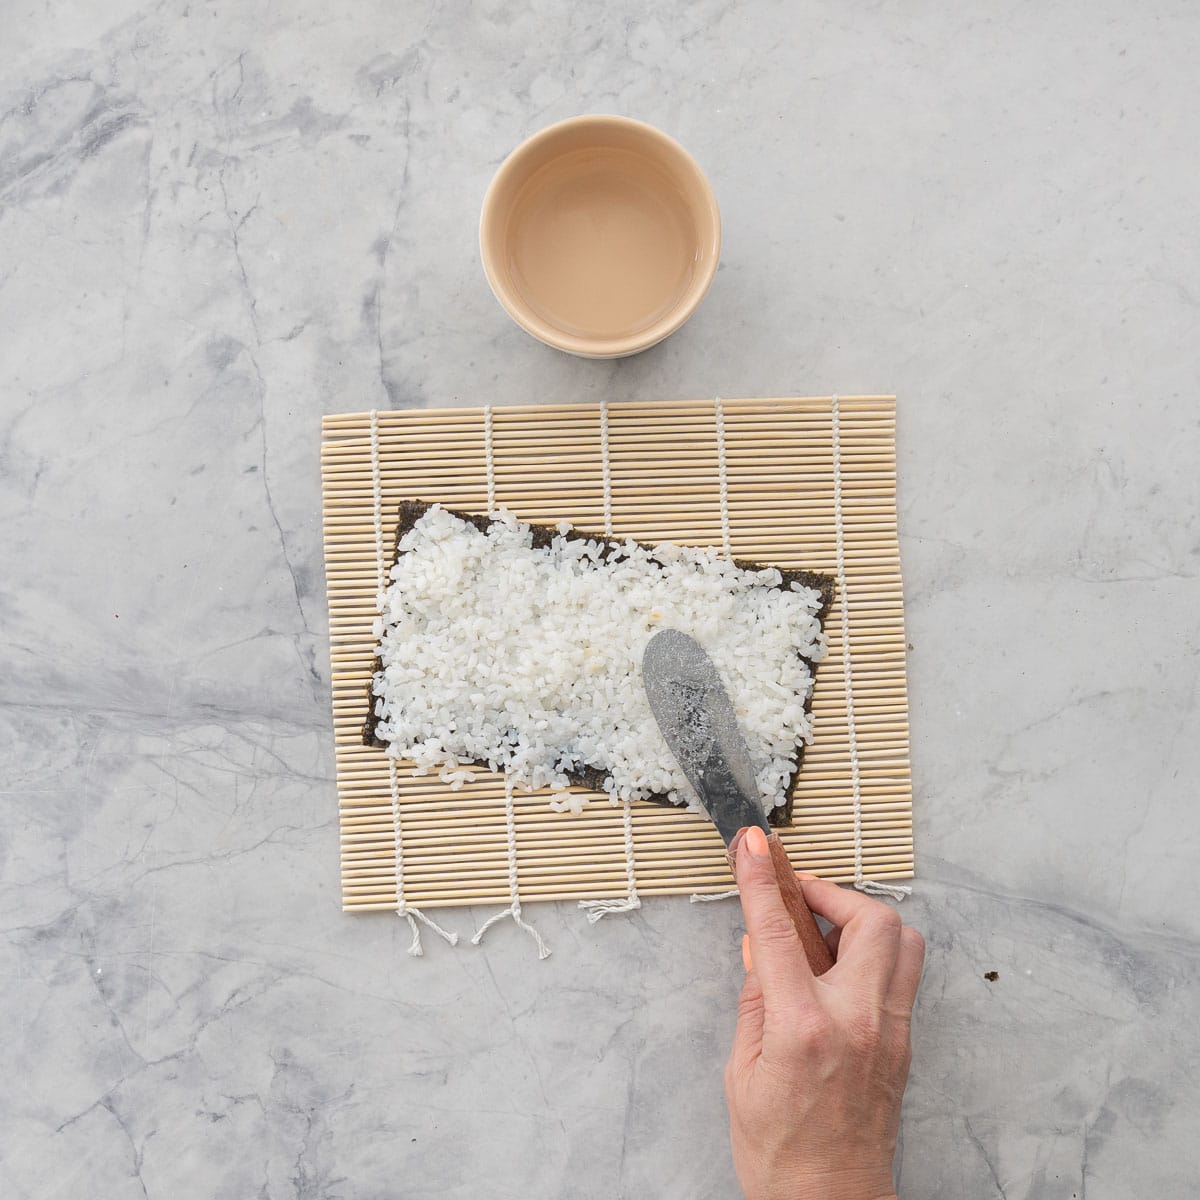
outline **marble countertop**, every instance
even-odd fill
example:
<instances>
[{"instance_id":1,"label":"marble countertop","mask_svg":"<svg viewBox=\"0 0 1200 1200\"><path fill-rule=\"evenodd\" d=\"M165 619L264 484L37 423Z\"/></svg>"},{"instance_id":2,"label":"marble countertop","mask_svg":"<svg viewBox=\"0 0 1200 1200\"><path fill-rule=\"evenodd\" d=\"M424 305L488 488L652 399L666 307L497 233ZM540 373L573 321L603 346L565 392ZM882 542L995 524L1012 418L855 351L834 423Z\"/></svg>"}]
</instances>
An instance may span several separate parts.
<instances>
[{"instance_id":1,"label":"marble countertop","mask_svg":"<svg viewBox=\"0 0 1200 1200\"><path fill-rule=\"evenodd\" d=\"M538 907L536 922L556 952L543 964L511 924L473 950L428 939L425 959L409 959L404 921L340 914L318 476L319 415L372 407L709 396L897 392L902 528L909 626L918 882L904 913L930 944L903 1130L900 1188L905 1199L1192 1197L1200 1175L1200 960L1198 956L1200 569L1200 335L1195 147L1200 136L1200 14L1188 4L688 3L288 3L83 0L65 7L13 2L6 8L0 103L0 1017L7 1032L0 1103L0 1195L22 1198L720 1198L734 1196L720 1077L740 979L738 907L659 900L590 928L572 905ZM675 134L709 171L725 215L723 263L710 295L685 329L645 356L609 364L568 359L527 339L491 299L474 236L482 190L505 152L536 127L584 110L633 114ZM461 909L448 922L469 933L487 912Z\"/></svg>"}]
</instances>

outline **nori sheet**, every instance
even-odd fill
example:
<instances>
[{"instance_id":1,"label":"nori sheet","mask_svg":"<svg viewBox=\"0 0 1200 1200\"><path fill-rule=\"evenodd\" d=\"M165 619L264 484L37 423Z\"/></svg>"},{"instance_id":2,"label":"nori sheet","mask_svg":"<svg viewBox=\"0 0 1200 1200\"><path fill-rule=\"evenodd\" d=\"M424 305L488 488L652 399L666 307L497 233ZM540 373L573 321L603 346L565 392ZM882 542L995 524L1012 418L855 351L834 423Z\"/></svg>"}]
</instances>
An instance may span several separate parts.
<instances>
[{"instance_id":1,"label":"nori sheet","mask_svg":"<svg viewBox=\"0 0 1200 1200\"><path fill-rule=\"evenodd\" d=\"M816 615L822 629L834 596L834 578L826 574L775 567L781 574L781 590L794 582L818 592L821 597L821 605ZM393 565L399 554L399 542L436 503L418 500L400 502L392 559ZM785 794L785 802L768 814L768 823L774 827L789 827L792 823L793 791L803 763L805 743L798 744L797 765ZM385 749L387 744L375 735L380 720L375 711L374 680L383 665L377 655L367 689L369 706L363 732L364 745ZM608 773L589 767L581 771L567 772L571 783L596 791L602 791ZM558 534L558 528L527 522L531 531L534 549L546 549ZM563 536L570 540L596 541L606 546L606 554L624 545L625 540L580 532L573 529ZM491 525L489 518L446 508L447 512L483 532ZM769 565L734 558L735 566L751 570L760 570ZM664 793L645 798L647 802L676 807ZM801 655L815 677L817 663ZM805 712L811 712L811 692L805 700ZM475 763L471 765L487 768L487 763ZM648 549L654 548L646 543L637 543Z\"/></svg>"}]
</instances>

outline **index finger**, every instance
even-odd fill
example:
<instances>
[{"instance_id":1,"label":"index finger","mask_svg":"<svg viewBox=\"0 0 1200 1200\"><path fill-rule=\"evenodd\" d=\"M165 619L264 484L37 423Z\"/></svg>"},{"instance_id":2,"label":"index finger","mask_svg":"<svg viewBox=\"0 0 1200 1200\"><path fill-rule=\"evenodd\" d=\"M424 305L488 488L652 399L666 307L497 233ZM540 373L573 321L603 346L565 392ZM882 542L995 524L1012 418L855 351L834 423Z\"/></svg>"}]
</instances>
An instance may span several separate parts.
<instances>
[{"instance_id":1,"label":"index finger","mask_svg":"<svg viewBox=\"0 0 1200 1200\"><path fill-rule=\"evenodd\" d=\"M755 970L761 985L766 1013L764 1036L768 1035L772 1014L778 1019L792 1013L813 999L814 978L798 936L780 892L766 839L761 830L751 828L743 837L737 853L737 879Z\"/></svg>"}]
</instances>

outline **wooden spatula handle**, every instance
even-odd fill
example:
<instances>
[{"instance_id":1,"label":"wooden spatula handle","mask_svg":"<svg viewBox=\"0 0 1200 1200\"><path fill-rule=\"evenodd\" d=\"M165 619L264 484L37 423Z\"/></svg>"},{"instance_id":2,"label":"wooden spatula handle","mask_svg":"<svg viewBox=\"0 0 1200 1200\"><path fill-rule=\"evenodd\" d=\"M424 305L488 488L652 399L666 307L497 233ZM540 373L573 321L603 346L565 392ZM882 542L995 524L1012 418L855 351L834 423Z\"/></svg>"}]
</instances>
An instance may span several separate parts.
<instances>
[{"instance_id":1,"label":"wooden spatula handle","mask_svg":"<svg viewBox=\"0 0 1200 1200\"><path fill-rule=\"evenodd\" d=\"M822 975L834 965L834 958L817 925L816 920L808 906L782 841L776 833L766 835L774 869L781 894L814 975ZM736 854L730 851L727 855L731 872L737 876Z\"/></svg>"},{"instance_id":2,"label":"wooden spatula handle","mask_svg":"<svg viewBox=\"0 0 1200 1200\"><path fill-rule=\"evenodd\" d=\"M821 975L834 965L834 959L818 927L815 919L807 903L784 846L778 835L773 833L767 839L771 852L772 860L782 897L790 915L814 975Z\"/></svg>"}]
</instances>

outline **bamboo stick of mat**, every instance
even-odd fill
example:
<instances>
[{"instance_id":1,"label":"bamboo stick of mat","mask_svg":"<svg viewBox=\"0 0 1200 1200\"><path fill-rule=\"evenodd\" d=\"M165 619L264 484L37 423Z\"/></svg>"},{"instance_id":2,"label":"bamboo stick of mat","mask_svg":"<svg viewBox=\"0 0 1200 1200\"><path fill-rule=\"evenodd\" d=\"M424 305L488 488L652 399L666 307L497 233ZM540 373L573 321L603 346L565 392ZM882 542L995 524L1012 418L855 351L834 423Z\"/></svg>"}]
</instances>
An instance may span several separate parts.
<instances>
[{"instance_id":1,"label":"bamboo stick of mat","mask_svg":"<svg viewBox=\"0 0 1200 1200\"><path fill-rule=\"evenodd\" d=\"M794 827L780 831L794 865L840 882L855 879L856 850L844 653L851 652L859 795L858 846L864 878L897 882L913 875L904 619L895 506L894 398L839 398L840 476L849 627L844 629L837 601L826 623L830 652L817 671L813 702L815 736L794 791ZM387 757L360 742L373 656L377 571L370 413L325 416L321 456L344 909L357 913L395 909L396 833ZM835 572L837 560L831 398L722 400L731 549L736 556L784 567ZM722 546L716 408L709 401L607 405L612 524L615 537ZM406 902L436 908L510 900L503 781L485 770L457 792L400 764L397 777ZM604 493L599 405L497 407L491 411L495 499L528 522L555 523L564 519L584 530L604 532ZM377 413L376 423L384 546L389 566L397 505L418 498L474 512L486 512L488 492L483 409L473 408ZM623 812L596 795L579 817L550 811L547 792L513 797L520 900L620 899L627 891ZM718 894L732 887L720 839L706 819L682 810L637 803L631 813L638 893L644 895Z\"/></svg>"}]
</instances>

